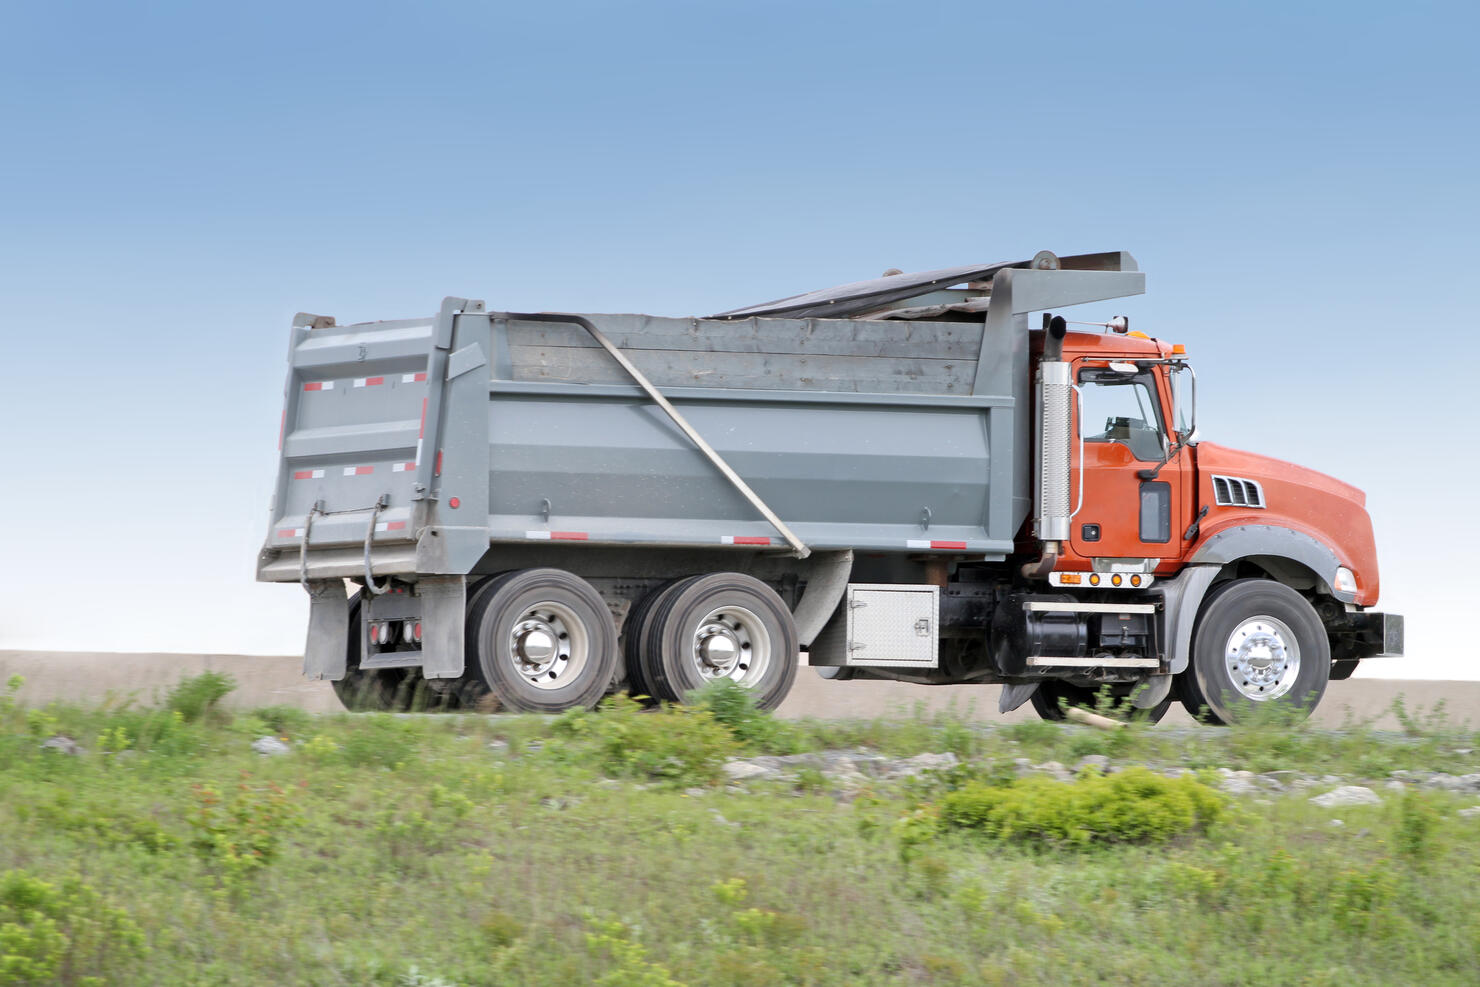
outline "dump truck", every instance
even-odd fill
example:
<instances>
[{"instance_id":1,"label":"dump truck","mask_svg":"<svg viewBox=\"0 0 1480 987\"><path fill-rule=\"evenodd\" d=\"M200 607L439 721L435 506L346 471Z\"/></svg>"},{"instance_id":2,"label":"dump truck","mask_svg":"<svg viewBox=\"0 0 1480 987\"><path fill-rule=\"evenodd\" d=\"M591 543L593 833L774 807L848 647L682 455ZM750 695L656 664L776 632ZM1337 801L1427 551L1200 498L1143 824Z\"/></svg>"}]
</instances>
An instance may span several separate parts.
<instances>
[{"instance_id":1,"label":"dump truck","mask_svg":"<svg viewBox=\"0 0 1480 987\"><path fill-rule=\"evenodd\" d=\"M1315 471L1198 439L1195 374L1183 347L1131 329L1123 316L1069 325L1061 310L1142 294L1145 275L1126 251L1066 256L1043 251L1028 260L886 276L699 318L496 311L477 300L447 297L434 317L340 325L331 317L301 314L293 321L270 528L256 568L260 581L301 583L311 601L303 668L354 709L485 708L551 712L594 704L614 690L674 702L719 679L741 684L766 709L781 703L803 665L827 679L885 679L927 684L1000 683L1003 712L1029 702L1046 719L1106 699L1155 720L1176 700L1211 722L1229 722L1264 703L1308 710L1365 658L1403 653L1403 618L1376 611L1380 582L1372 527L1362 491Z\"/></svg>"}]
</instances>

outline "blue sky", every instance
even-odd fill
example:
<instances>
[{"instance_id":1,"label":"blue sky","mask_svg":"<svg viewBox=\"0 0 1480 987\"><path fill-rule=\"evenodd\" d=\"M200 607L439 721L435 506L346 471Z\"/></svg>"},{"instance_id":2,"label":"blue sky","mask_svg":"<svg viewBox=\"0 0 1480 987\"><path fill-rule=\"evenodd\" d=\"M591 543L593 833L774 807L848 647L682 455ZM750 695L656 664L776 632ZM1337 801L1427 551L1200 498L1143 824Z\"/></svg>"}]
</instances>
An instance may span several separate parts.
<instances>
[{"instance_id":1,"label":"blue sky","mask_svg":"<svg viewBox=\"0 0 1480 987\"><path fill-rule=\"evenodd\" d=\"M254 584L251 566L266 527L288 325L296 310L334 314L341 322L428 314L446 293L486 298L493 307L701 314L881 273L1058 253L1128 248L1148 273L1148 296L1079 318L1129 313L1136 327L1186 344L1199 370L1203 437L1320 468L1367 490L1378 536L1386 608L1408 614L1411 658L1382 666L1387 675L1480 677L1468 614L1478 596L1468 506L1478 478L1471 371L1480 352L1470 310L1480 279L1480 78L1473 52L1480 16L1474 4L826 4L749 2L742 4L8 4L0 37L0 338L5 358L3 516L10 521L0 582L0 647L291 653L300 645L306 611L300 589Z\"/></svg>"}]
</instances>

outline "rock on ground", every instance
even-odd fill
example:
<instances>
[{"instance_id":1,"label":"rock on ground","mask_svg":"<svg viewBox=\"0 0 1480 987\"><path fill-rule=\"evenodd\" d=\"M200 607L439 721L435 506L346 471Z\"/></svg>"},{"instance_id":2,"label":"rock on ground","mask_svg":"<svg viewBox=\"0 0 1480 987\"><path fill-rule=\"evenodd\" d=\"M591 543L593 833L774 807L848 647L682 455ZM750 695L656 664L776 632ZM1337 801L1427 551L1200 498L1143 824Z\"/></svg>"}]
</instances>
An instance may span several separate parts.
<instances>
[{"instance_id":1,"label":"rock on ground","mask_svg":"<svg viewBox=\"0 0 1480 987\"><path fill-rule=\"evenodd\" d=\"M40 746L43 751L54 752L75 756L81 755L85 751L76 741L69 737L62 735L57 735L46 740Z\"/></svg>"},{"instance_id":2,"label":"rock on ground","mask_svg":"<svg viewBox=\"0 0 1480 987\"><path fill-rule=\"evenodd\" d=\"M292 747L274 737L264 736L254 741L251 746L253 751L264 756L276 756L290 753Z\"/></svg>"},{"instance_id":3,"label":"rock on ground","mask_svg":"<svg viewBox=\"0 0 1480 987\"><path fill-rule=\"evenodd\" d=\"M1343 786L1326 793L1310 798L1310 802L1322 807L1330 807L1381 803L1381 797L1371 789L1361 786Z\"/></svg>"}]
</instances>

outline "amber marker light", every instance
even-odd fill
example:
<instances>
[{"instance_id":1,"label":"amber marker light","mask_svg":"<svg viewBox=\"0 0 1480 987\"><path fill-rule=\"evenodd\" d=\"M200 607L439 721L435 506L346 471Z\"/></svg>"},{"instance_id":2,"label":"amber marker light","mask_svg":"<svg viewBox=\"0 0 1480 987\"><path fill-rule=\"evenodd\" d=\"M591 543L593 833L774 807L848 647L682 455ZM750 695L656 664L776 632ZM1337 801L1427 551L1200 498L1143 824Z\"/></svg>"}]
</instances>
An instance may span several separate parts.
<instances>
[{"instance_id":1,"label":"amber marker light","mask_svg":"<svg viewBox=\"0 0 1480 987\"><path fill-rule=\"evenodd\" d=\"M1089 579L1090 585L1094 586L1098 586L1100 582L1100 576L1097 574L1090 574Z\"/></svg>"},{"instance_id":2,"label":"amber marker light","mask_svg":"<svg viewBox=\"0 0 1480 987\"><path fill-rule=\"evenodd\" d=\"M1118 574L1114 574L1111 578L1112 585L1116 586L1120 586L1122 582L1122 577Z\"/></svg>"},{"instance_id":3,"label":"amber marker light","mask_svg":"<svg viewBox=\"0 0 1480 987\"><path fill-rule=\"evenodd\" d=\"M1171 354L1175 356L1180 355L1186 355L1186 347L1182 344L1174 344L1171 350Z\"/></svg>"},{"instance_id":4,"label":"amber marker light","mask_svg":"<svg viewBox=\"0 0 1480 987\"><path fill-rule=\"evenodd\" d=\"M1142 579L1140 575L1132 575L1130 578L1131 585L1134 587L1138 587L1142 584Z\"/></svg>"},{"instance_id":5,"label":"amber marker light","mask_svg":"<svg viewBox=\"0 0 1480 987\"><path fill-rule=\"evenodd\" d=\"M1062 573L1060 576L1060 583L1066 585L1077 585L1081 583L1081 576L1076 573Z\"/></svg>"}]
</instances>

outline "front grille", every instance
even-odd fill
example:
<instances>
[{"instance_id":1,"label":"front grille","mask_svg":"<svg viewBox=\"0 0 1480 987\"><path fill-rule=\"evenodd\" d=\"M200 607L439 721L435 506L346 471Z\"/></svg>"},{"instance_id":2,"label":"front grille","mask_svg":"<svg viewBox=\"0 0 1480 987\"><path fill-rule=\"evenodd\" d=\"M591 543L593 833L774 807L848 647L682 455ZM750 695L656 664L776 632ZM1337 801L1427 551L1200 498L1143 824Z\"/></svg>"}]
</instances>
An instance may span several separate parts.
<instances>
[{"instance_id":1,"label":"front grille","mask_svg":"<svg viewBox=\"0 0 1480 987\"><path fill-rule=\"evenodd\" d=\"M1261 508L1266 507L1261 485L1256 481L1248 479L1230 476L1214 475L1212 478L1216 504L1223 506L1239 506Z\"/></svg>"}]
</instances>

